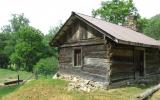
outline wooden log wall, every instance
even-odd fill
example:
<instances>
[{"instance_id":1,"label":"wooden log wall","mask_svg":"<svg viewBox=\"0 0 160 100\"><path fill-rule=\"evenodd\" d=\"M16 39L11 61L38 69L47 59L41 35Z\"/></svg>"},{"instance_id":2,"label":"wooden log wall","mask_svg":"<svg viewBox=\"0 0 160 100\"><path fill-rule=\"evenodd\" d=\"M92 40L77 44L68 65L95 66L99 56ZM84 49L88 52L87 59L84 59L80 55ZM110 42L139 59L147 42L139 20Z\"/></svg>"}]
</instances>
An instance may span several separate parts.
<instances>
[{"instance_id":1,"label":"wooden log wall","mask_svg":"<svg viewBox=\"0 0 160 100\"><path fill-rule=\"evenodd\" d=\"M111 68L111 82L123 80L134 78L134 50L133 48L135 47L123 45L114 45L112 49L112 55L111 59L112 63Z\"/></svg>"},{"instance_id":2,"label":"wooden log wall","mask_svg":"<svg viewBox=\"0 0 160 100\"><path fill-rule=\"evenodd\" d=\"M107 76L107 73L110 68L110 62L109 58L107 54L107 52L109 52L104 44L100 45L86 46L83 47L84 66L83 69L85 71L91 72L89 73L97 74L105 76Z\"/></svg>"},{"instance_id":3,"label":"wooden log wall","mask_svg":"<svg viewBox=\"0 0 160 100\"><path fill-rule=\"evenodd\" d=\"M146 48L145 54L146 56L146 62L145 60L146 64L146 69L145 67L146 71L146 74L153 74L160 73L160 54L158 49Z\"/></svg>"},{"instance_id":4,"label":"wooden log wall","mask_svg":"<svg viewBox=\"0 0 160 100\"><path fill-rule=\"evenodd\" d=\"M104 44L100 44L98 45L87 45L83 46L69 47L65 47L60 49L59 57L60 69L61 72L69 74L77 74L81 76L85 76L88 77L89 76L93 77L91 78L95 80L100 80L100 79L104 81L106 80L107 82L109 79L109 77L107 72L110 70L110 60L108 59L109 57L107 55L108 50ZM81 48L82 52L82 67L75 67L73 64L73 50L76 48ZM88 76L86 74L87 73Z\"/></svg>"}]
</instances>

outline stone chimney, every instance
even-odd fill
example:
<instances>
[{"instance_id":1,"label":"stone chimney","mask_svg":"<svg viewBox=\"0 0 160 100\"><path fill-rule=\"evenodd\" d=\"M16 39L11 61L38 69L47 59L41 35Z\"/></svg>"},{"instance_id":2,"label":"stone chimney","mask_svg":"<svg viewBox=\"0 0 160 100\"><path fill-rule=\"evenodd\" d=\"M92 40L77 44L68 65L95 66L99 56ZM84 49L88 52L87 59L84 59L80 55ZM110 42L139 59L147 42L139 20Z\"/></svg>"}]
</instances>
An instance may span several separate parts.
<instances>
[{"instance_id":1,"label":"stone chimney","mask_svg":"<svg viewBox=\"0 0 160 100\"><path fill-rule=\"evenodd\" d=\"M129 14L127 18L126 19L126 20L122 26L129 28L135 31L138 31L137 27L136 16L135 16L131 14Z\"/></svg>"}]
</instances>

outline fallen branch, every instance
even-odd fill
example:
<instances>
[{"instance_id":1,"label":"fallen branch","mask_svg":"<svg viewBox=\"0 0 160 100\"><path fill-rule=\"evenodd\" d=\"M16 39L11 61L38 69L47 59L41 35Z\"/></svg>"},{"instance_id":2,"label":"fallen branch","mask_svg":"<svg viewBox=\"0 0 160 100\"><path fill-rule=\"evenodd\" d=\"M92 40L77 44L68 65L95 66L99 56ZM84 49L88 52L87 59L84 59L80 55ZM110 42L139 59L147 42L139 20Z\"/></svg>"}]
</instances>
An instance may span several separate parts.
<instances>
[{"instance_id":1,"label":"fallen branch","mask_svg":"<svg viewBox=\"0 0 160 100\"><path fill-rule=\"evenodd\" d=\"M160 84L157 85L148 89L144 92L137 96L137 98L140 98L138 99L143 100L150 96L154 93L160 89Z\"/></svg>"}]
</instances>

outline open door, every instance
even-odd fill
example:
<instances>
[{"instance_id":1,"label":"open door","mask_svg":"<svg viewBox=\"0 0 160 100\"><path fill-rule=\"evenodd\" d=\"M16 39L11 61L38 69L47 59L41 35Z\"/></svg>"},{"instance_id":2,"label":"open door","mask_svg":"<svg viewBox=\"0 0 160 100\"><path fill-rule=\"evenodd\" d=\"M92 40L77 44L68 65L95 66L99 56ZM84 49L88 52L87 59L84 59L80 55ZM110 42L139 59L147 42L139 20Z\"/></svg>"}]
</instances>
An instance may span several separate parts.
<instances>
[{"instance_id":1,"label":"open door","mask_svg":"<svg viewBox=\"0 0 160 100\"><path fill-rule=\"evenodd\" d=\"M135 54L134 55L136 56L134 57L134 62L135 62L135 73L138 74L138 76L144 76L144 51L143 50L135 50ZM136 75L137 76L137 75Z\"/></svg>"}]
</instances>

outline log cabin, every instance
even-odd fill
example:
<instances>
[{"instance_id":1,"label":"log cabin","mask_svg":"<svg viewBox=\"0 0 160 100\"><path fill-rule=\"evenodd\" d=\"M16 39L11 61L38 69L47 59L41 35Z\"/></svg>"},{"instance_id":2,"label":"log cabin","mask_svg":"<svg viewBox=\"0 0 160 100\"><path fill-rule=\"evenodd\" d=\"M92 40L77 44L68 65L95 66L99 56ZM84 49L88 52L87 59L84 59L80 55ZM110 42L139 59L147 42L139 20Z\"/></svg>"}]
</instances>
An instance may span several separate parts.
<instances>
[{"instance_id":1,"label":"log cabin","mask_svg":"<svg viewBox=\"0 0 160 100\"><path fill-rule=\"evenodd\" d=\"M144 79L151 75L155 75L157 76L160 72L160 54L159 50L160 46L160 43L156 40L143 34L122 26L111 23L100 19L94 18L90 16L78 13L73 12L69 18L62 27L57 34L55 34L50 44L51 46L58 47L59 61L59 73L62 73L70 75L76 75L86 79L103 82L108 82L108 85L117 82L128 80L138 80L144 78Z\"/></svg>"}]
</instances>

